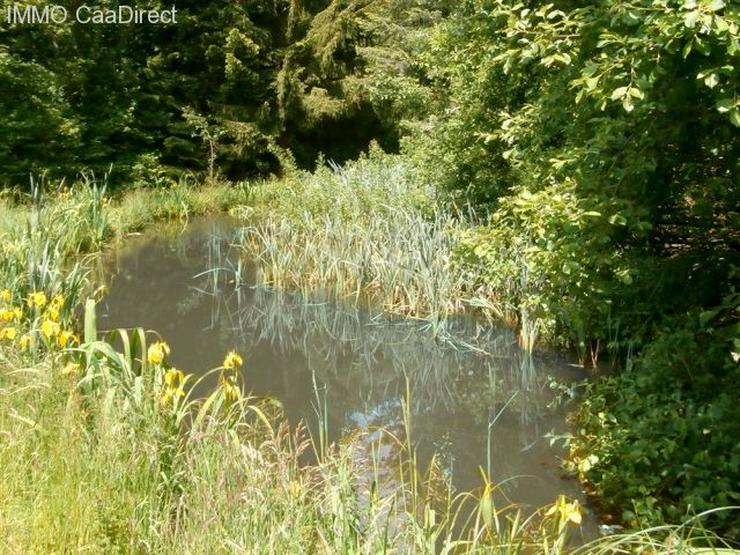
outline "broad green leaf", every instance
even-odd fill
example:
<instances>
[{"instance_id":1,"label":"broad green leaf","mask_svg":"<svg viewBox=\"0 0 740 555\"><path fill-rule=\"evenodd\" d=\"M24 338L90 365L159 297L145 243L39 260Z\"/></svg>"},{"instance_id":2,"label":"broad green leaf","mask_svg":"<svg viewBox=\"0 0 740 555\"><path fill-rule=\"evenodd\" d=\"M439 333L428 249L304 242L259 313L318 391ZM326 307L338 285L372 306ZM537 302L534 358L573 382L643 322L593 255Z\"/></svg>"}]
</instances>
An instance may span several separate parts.
<instances>
[{"instance_id":1,"label":"broad green leaf","mask_svg":"<svg viewBox=\"0 0 740 555\"><path fill-rule=\"evenodd\" d=\"M716 104L716 109L721 113L725 113L730 111L733 107L735 103L733 99L729 98L721 98Z\"/></svg>"},{"instance_id":2,"label":"broad green leaf","mask_svg":"<svg viewBox=\"0 0 740 555\"><path fill-rule=\"evenodd\" d=\"M612 92L611 96L611 100L616 100L620 99L626 95L627 93L628 87L624 86L616 89Z\"/></svg>"},{"instance_id":3,"label":"broad green leaf","mask_svg":"<svg viewBox=\"0 0 740 555\"><path fill-rule=\"evenodd\" d=\"M730 120L735 126L740 127L740 110L736 109L735 109L730 112Z\"/></svg>"},{"instance_id":4,"label":"broad green leaf","mask_svg":"<svg viewBox=\"0 0 740 555\"><path fill-rule=\"evenodd\" d=\"M688 28L694 28L698 20L700 13L697 9L688 13L684 17L684 25Z\"/></svg>"},{"instance_id":5,"label":"broad green leaf","mask_svg":"<svg viewBox=\"0 0 740 555\"><path fill-rule=\"evenodd\" d=\"M95 303L93 299L87 299L85 306L84 321L84 339L85 343L94 343L97 339L96 312Z\"/></svg>"}]
</instances>

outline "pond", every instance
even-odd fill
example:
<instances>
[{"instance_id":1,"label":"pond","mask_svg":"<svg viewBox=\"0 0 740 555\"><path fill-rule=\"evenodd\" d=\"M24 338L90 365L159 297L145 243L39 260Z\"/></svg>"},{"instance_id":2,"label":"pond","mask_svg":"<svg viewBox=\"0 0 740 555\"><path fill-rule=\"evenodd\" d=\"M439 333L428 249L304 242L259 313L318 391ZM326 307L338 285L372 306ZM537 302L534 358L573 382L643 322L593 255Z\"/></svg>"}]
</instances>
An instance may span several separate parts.
<instances>
[{"instance_id":1,"label":"pond","mask_svg":"<svg viewBox=\"0 0 740 555\"><path fill-rule=\"evenodd\" d=\"M107 294L99 309L99 324L104 328L141 326L158 332L172 347L171 363L189 373L199 374L220 365L225 353L234 348L244 357L243 384L256 395L271 395L279 400L292 423L303 421L314 431L318 425L317 405L334 440L359 428L380 425L400 430L407 379L411 394L412 437L424 462L435 452L455 487L463 491L482 485L479 467L489 468L495 482L501 483L501 492L509 501L535 507L551 503L562 493L585 502L578 482L565 477L559 465L562 450L551 446L546 433L566 433L565 410L556 403L551 381L566 383L585 378L584 370L553 353L527 356L518 348L515 333L463 318L449 323L445 339L435 336L421 321L389 319L371 310L272 290L253 284L253 273L233 245L240 230L236 222L228 217L212 217L181 226L158 226L141 236L127 239L107 263L109 282Z\"/></svg>"}]
</instances>

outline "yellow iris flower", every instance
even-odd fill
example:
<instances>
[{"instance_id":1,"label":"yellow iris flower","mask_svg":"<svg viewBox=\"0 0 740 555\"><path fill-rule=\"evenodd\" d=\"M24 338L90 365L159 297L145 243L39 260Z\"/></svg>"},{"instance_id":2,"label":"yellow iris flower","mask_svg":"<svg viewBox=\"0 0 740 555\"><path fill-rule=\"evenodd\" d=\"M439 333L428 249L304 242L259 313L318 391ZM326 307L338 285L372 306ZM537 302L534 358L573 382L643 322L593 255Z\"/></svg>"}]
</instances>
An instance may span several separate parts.
<instances>
[{"instance_id":1,"label":"yellow iris flower","mask_svg":"<svg viewBox=\"0 0 740 555\"><path fill-rule=\"evenodd\" d=\"M223 363L223 367L227 369L234 369L241 366L243 363L242 358L235 351L231 351L226 356Z\"/></svg>"},{"instance_id":2,"label":"yellow iris flower","mask_svg":"<svg viewBox=\"0 0 740 555\"><path fill-rule=\"evenodd\" d=\"M47 298L44 292L32 292L28 297L28 306L32 308L35 306L39 308L43 308L47 302Z\"/></svg>"},{"instance_id":3,"label":"yellow iris flower","mask_svg":"<svg viewBox=\"0 0 740 555\"><path fill-rule=\"evenodd\" d=\"M71 331L65 330L58 335L57 341L60 347L64 348L70 343L79 343L79 339Z\"/></svg>"},{"instance_id":4,"label":"yellow iris flower","mask_svg":"<svg viewBox=\"0 0 740 555\"><path fill-rule=\"evenodd\" d=\"M166 385L170 387L174 387L180 385L184 382L184 376L183 372L175 368L171 368L165 373L164 380Z\"/></svg>"},{"instance_id":5,"label":"yellow iris flower","mask_svg":"<svg viewBox=\"0 0 740 555\"><path fill-rule=\"evenodd\" d=\"M46 338L48 340L56 336L61 332L61 328L58 323L48 319L45 319L40 328L42 333Z\"/></svg>"},{"instance_id":6,"label":"yellow iris flower","mask_svg":"<svg viewBox=\"0 0 740 555\"><path fill-rule=\"evenodd\" d=\"M4 340L7 339L11 341L15 339L17 332L14 327L6 327L1 329L0 330L0 340Z\"/></svg>"},{"instance_id":7,"label":"yellow iris flower","mask_svg":"<svg viewBox=\"0 0 740 555\"><path fill-rule=\"evenodd\" d=\"M51 304L47 312L47 315L49 319L55 322L59 320L60 312L59 314L59 309L52 305Z\"/></svg>"},{"instance_id":8,"label":"yellow iris flower","mask_svg":"<svg viewBox=\"0 0 740 555\"><path fill-rule=\"evenodd\" d=\"M175 368L171 368L164 374L164 382L166 386L162 392L161 401L163 405L168 404L173 399L178 399L184 396L185 394L183 387L186 379L182 371Z\"/></svg>"},{"instance_id":9,"label":"yellow iris flower","mask_svg":"<svg viewBox=\"0 0 740 555\"><path fill-rule=\"evenodd\" d=\"M228 402L232 402L237 400L239 398L240 392L239 388L237 384L237 380L236 376L226 376L222 374L219 381L224 394L225 398Z\"/></svg>"},{"instance_id":10,"label":"yellow iris flower","mask_svg":"<svg viewBox=\"0 0 740 555\"><path fill-rule=\"evenodd\" d=\"M150 364L161 364L164 360L170 353L170 348L168 344L164 342L158 341L153 344L148 348L147 355L147 359Z\"/></svg>"},{"instance_id":11,"label":"yellow iris flower","mask_svg":"<svg viewBox=\"0 0 740 555\"><path fill-rule=\"evenodd\" d=\"M29 335L25 334L20 337L19 343L21 348L23 349L27 349L29 348L31 343L31 339Z\"/></svg>"},{"instance_id":12,"label":"yellow iris flower","mask_svg":"<svg viewBox=\"0 0 740 555\"><path fill-rule=\"evenodd\" d=\"M555 503L548 510L544 515L549 516L558 514L560 524L572 523L578 526L582 521L582 516L578 500L569 503L564 495L560 495Z\"/></svg>"}]
</instances>

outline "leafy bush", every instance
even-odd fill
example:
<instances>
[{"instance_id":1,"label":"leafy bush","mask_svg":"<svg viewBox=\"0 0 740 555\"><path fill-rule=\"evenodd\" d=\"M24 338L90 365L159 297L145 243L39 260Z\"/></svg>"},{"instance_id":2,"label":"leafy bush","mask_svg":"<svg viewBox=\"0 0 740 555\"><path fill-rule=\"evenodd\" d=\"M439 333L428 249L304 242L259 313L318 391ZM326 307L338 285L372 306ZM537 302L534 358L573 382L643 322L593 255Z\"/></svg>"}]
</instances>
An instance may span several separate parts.
<instances>
[{"instance_id":1,"label":"leafy bush","mask_svg":"<svg viewBox=\"0 0 740 555\"><path fill-rule=\"evenodd\" d=\"M649 345L634 366L620 375L603 379L590 386L576 417L579 429L571 457L574 468L591 486L604 510L634 526L663 521L679 523L690 513L698 513L714 507L737 505L740 500L740 442L740 405L737 398L737 385L740 381L740 325L739 321L740 295L727 295L721 306L693 317L680 328L674 324ZM712 527L738 537L740 530L739 514L727 512L711 516Z\"/></svg>"},{"instance_id":2,"label":"leafy bush","mask_svg":"<svg viewBox=\"0 0 740 555\"><path fill-rule=\"evenodd\" d=\"M583 359L587 348L586 338L604 338L604 322L608 319L614 282L630 280L630 270L619 253L610 248L609 226L599 212L589 209L589 202L581 198L573 183L567 181L554 183L536 192L521 189L499 200L499 206L488 224L462 233L457 248L459 259L483 285L490 289L504 306L506 312L516 316L526 343L531 345L540 333L552 340L560 336L577 347Z\"/></svg>"}]
</instances>

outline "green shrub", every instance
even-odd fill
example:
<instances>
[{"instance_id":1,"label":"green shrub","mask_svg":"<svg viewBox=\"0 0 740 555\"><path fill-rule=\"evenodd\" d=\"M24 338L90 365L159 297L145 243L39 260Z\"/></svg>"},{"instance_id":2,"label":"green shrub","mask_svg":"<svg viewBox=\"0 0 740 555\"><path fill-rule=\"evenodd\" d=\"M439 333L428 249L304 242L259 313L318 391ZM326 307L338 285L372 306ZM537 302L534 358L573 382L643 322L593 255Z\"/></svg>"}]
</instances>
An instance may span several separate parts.
<instances>
[{"instance_id":1,"label":"green shrub","mask_svg":"<svg viewBox=\"0 0 740 555\"><path fill-rule=\"evenodd\" d=\"M603 379L589 386L585 399L577 412L578 433L572 448L572 463L582 479L590 484L604 510L633 526L682 521L687 516L715 507L737 505L740 501L740 405L738 401L740 330L738 322L738 294L727 295L721 306L693 317L681 327L671 326L648 346L636 364L620 375ZM724 531L737 538L740 533L739 514L727 512L711 516L711 528Z\"/></svg>"},{"instance_id":2,"label":"green shrub","mask_svg":"<svg viewBox=\"0 0 740 555\"><path fill-rule=\"evenodd\" d=\"M586 353L588 340L598 340L606 337L604 322L608 320L614 288L619 284L630 280L630 270L620 253L610 247L611 226L601 214L580 197L573 183L568 180L551 184L536 193L523 188L501 199L488 224L462 233L457 246L458 259L469 271L473 279L479 280L518 322L525 344L532 345L538 335L576 346L582 359Z\"/></svg>"}]
</instances>

